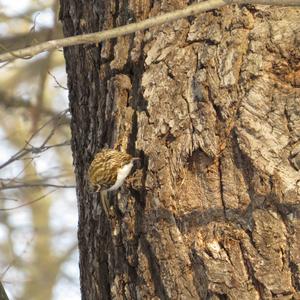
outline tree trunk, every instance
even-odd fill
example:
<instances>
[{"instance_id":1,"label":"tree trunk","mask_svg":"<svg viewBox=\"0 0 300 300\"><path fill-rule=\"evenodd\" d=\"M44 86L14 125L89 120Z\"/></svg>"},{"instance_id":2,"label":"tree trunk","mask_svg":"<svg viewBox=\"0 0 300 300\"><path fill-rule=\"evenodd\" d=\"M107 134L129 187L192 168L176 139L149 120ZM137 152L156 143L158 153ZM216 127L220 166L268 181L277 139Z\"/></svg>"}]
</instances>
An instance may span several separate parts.
<instances>
[{"instance_id":1,"label":"tree trunk","mask_svg":"<svg viewBox=\"0 0 300 300\"><path fill-rule=\"evenodd\" d=\"M300 298L300 224L299 220L300 186L300 70L300 11L294 8L231 5L196 16L95 45L74 46L64 49L67 67L70 104L72 119L72 147L77 184L81 289L83 299L295 299ZM94 32L142 20L146 18L185 7L187 0L158 1L120 1L106 0L88 1L69 0L61 2L61 16L65 36ZM142 157L141 165L132 176L130 183L122 187L117 195L111 196L116 216L108 220L102 210L97 196L88 192L87 169L95 153L105 145Z\"/></svg>"}]
</instances>

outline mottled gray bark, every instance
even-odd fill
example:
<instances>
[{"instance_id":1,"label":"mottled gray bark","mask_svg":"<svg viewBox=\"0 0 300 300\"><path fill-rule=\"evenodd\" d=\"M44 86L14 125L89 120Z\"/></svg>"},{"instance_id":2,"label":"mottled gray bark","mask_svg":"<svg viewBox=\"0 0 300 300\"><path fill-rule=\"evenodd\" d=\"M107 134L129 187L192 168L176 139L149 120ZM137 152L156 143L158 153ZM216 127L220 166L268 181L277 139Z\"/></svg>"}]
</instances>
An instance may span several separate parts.
<instances>
[{"instance_id":1,"label":"mottled gray bark","mask_svg":"<svg viewBox=\"0 0 300 300\"><path fill-rule=\"evenodd\" d=\"M241 6L234 5L186 19L97 45L78 46L65 48L72 118L72 146L77 184L79 215L79 239L82 299L297 299L300 295L300 224L299 219L300 187L299 183L300 131L300 34L300 9L259 6ZM162 1L86 1L61 1L61 16L65 36L93 32L125 24L185 6L186 0ZM117 216L107 221L96 196L88 191L86 172L93 155L105 144L142 157L141 167L117 196L111 196Z\"/></svg>"}]
</instances>

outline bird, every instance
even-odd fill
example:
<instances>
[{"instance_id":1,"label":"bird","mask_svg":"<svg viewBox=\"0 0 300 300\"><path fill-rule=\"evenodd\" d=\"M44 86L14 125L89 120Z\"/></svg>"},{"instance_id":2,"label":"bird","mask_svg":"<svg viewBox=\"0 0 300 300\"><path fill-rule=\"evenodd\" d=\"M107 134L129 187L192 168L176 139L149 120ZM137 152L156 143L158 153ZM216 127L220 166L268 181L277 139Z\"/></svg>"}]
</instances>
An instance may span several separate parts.
<instances>
[{"instance_id":1,"label":"bird","mask_svg":"<svg viewBox=\"0 0 300 300\"><path fill-rule=\"evenodd\" d=\"M140 158L133 157L127 153L112 149L103 149L96 154L90 165L88 169L88 175L89 183L92 188L96 193L100 192L100 195L103 208L106 215L109 216L109 203L107 197L107 192L117 190L123 183L126 178L129 174L133 166L134 161Z\"/></svg>"}]
</instances>

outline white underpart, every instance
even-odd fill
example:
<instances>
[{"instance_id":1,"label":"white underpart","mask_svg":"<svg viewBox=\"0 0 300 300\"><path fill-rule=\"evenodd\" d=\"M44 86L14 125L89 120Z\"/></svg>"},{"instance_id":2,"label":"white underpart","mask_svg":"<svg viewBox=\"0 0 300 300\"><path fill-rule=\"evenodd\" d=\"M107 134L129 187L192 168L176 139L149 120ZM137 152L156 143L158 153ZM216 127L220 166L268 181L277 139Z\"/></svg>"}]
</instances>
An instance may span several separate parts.
<instances>
[{"instance_id":1,"label":"white underpart","mask_svg":"<svg viewBox=\"0 0 300 300\"><path fill-rule=\"evenodd\" d=\"M123 166L118 172L117 179L114 185L110 187L107 191L111 191L116 190L122 185L125 179L129 174L133 166L133 162L131 161L130 163Z\"/></svg>"}]
</instances>

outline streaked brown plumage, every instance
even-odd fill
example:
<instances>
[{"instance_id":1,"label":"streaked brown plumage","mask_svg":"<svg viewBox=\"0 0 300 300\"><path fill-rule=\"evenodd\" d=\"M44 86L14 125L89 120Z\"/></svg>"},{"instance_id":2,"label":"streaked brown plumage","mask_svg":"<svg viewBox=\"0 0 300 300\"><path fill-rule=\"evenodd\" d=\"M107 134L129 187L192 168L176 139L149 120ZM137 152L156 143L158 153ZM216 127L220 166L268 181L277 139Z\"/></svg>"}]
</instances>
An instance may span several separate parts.
<instances>
[{"instance_id":1,"label":"streaked brown plumage","mask_svg":"<svg viewBox=\"0 0 300 300\"><path fill-rule=\"evenodd\" d=\"M126 153L111 149L105 149L97 153L89 168L88 173L90 183L93 187L97 187L97 191L104 190L108 190L116 182L118 171L121 168L125 165L131 163L132 160L132 156Z\"/></svg>"},{"instance_id":2,"label":"streaked brown plumage","mask_svg":"<svg viewBox=\"0 0 300 300\"><path fill-rule=\"evenodd\" d=\"M106 192L118 189L122 184L126 177L130 172L133 165L134 158L130 155L126 153L111 149L104 149L97 153L88 170L88 174L89 182L93 189L97 192L101 191L101 198L102 204L106 214L108 215L109 206Z\"/></svg>"}]
</instances>

